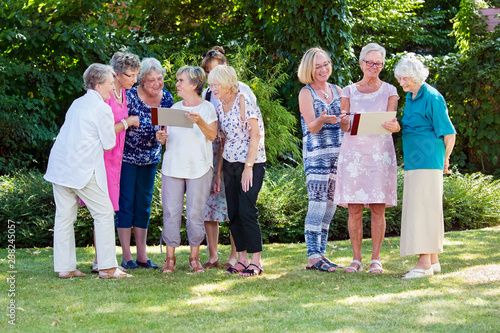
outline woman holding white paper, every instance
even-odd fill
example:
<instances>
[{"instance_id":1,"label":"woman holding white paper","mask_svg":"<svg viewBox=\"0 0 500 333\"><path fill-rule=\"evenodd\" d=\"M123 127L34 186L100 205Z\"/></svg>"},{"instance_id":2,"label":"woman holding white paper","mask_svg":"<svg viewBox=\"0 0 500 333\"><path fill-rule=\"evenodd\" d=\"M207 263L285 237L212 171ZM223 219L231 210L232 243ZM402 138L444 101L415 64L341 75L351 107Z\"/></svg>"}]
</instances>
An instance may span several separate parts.
<instances>
[{"instance_id":1,"label":"woman holding white paper","mask_svg":"<svg viewBox=\"0 0 500 333\"><path fill-rule=\"evenodd\" d=\"M343 88L341 96L341 104L340 127L346 133L342 142L340 149L334 199L334 203L348 208L349 213L348 224L349 234L353 251L353 259L349 267L344 270L348 273L363 271L361 250L363 234L362 214L365 207L371 209L371 232L373 249L369 273L382 273L383 269L380 260L380 252L385 234L385 207L397 205L397 165L392 135L351 135L352 120L353 116L344 113L361 113L391 111L396 111L399 97L395 87L379 79L379 75L383 67L386 51L383 47L375 43L370 43L361 49L360 60L360 65L363 72L363 80ZM394 133L401 129L395 117L393 120L379 125Z\"/></svg>"},{"instance_id":2,"label":"woman holding white paper","mask_svg":"<svg viewBox=\"0 0 500 333\"><path fill-rule=\"evenodd\" d=\"M167 246L167 257L161 272L166 273L174 272L176 263L175 250L180 244L181 218L184 206L184 196L186 196L186 225L191 254L189 260L189 265L195 273L203 273L204 269L199 260L199 247L205 236L204 219L205 206L209 196L213 174L213 158L212 141L217 137L217 117L213 105L200 97L206 81L205 71L200 67L184 66L177 71L177 95L184 99L174 104L172 108L188 111L186 115L193 124L192 128L173 126L167 128L168 136L165 144L166 148L162 165L162 200L164 212L162 238Z\"/></svg>"}]
</instances>

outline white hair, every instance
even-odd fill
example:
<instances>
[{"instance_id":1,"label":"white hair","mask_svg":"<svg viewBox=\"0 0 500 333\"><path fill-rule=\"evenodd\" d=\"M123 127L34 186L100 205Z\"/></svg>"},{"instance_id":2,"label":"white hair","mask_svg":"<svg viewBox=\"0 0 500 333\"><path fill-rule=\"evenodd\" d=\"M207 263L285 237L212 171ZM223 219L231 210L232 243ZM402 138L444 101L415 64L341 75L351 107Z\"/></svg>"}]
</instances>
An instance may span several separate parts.
<instances>
[{"instance_id":1,"label":"white hair","mask_svg":"<svg viewBox=\"0 0 500 333\"><path fill-rule=\"evenodd\" d=\"M162 74L162 76L165 76L166 72L166 71L158 60L154 58L144 58L141 63L141 69L138 76L138 80L142 85L147 74L154 70L155 71Z\"/></svg>"},{"instance_id":2,"label":"white hair","mask_svg":"<svg viewBox=\"0 0 500 333\"><path fill-rule=\"evenodd\" d=\"M396 78L401 77L408 77L412 78L413 82L418 84L422 84L427 78L429 74L429 70L425 66L415 55L414 53L409 53L400 60L396 66L394 70L394 74Z\"/></svg>"},{"instance_id":3,"label":"white hair","mask_svg":"<svg viewBox=\"0 0 500 333\"><path fill-rule=\"evenodd\" d=\"M382 56L385 63L386 49L380 45L376 43L370 43L365 46L362 49L360 53L360 60L365 60L367 53L369 53L371 51L378 51Z\"/></svg>"}]
</instances>

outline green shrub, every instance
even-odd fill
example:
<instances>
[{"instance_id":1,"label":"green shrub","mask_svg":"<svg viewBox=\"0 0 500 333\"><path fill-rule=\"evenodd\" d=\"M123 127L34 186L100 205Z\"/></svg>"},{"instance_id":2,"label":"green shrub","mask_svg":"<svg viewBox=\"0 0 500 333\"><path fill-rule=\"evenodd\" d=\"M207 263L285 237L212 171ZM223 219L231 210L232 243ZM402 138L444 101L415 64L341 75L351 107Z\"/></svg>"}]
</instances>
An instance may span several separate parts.
<instances>
[{"instance_id":1,"label":"green shrub","mask_svg":"<svg viewBox=\"0 0 500 333\"><path fill-rule=\"evenodd\" d=\"M43 174L36 170L22 170L14 174L0 177L0 224L1 228L0 241L5 243L7 239L7 226L8 220L16 221L16 247L41 247L52 246L53 228L55 209L51 184L43 180ZM304 242L303 231L308 202L303 168L300 164L296 166L286 165L267 169L264 183L258 199L259 217L264 242ZM500 224L500 181L479 173L463 175L455 170L453 174L444 178L444 211L446 231L482 228ZM159 171L156 177L148 237L148 245L158 245L163 223L163 214L161 202L161 177ZM93 221L87 208L80 206L75 224L76 245L81 247L93 244ZM399 235L403 184L403 171L398 169L398 206L386 209L387 235ZM348 210L339 206L330 227L330 240L348 239L347 221ZM229 244L228 223L221 223L220 228L220 244ZM366 209L363 218L364 236L370 237L370 214ZM182 244L187 244L187 236L184 222L181 231Z\"/></svg>"}]
</instances>

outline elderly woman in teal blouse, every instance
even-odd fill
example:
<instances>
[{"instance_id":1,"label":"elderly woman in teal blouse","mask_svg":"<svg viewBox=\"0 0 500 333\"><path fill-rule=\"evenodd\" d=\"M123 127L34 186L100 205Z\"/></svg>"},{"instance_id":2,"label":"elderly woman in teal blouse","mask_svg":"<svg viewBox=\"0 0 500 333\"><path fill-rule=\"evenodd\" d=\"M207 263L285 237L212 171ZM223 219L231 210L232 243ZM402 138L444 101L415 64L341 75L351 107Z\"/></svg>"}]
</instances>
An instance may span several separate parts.
<instances>
[{"instance_id":1,"label":"elderly woman in teal blouse","mask_svg":"<svg viewBox=\"0 0 500 333\"><path fill-rule=\"evenodd\" d=\"M403 203L400 252L402 257L410 255L420 255L417 264L403 275L402 279L429 277L442 271L437 254L443 251L444 227L443 204L443 173L449 173L449 159L455 143L456 133L449 117L446 103L442 95L435 88L424 82L430 72L412 53L399 61L395 69L395 76L404 91L408 92L402 120L402 132L404 160L404 180Z\"/></svg>"}]
</instances>

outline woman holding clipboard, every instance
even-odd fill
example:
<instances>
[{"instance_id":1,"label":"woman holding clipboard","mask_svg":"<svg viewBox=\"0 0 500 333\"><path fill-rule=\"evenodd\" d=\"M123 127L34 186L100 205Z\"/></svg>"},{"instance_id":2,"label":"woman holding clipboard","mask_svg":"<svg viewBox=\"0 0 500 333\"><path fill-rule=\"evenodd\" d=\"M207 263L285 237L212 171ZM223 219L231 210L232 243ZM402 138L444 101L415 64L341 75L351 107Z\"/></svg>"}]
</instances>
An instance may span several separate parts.
<instances>
[{"instance_id":1,"label":"woman holding clipboard","mask_svg":"<svg viewBox=\"0 0 500 333\"><path fill-rule=\"evenodd\" d=\"M380 260L380 252L385 233L385 206L397 206L397 165L392 135L355 135L351 133L352 127L351 116L343 113L364 113L386 111L396 111L399 97L395 87L379 79L379 75L383 67L386 51L383 47L375 43L370 43L361 49L360 60L360 65L363 72L363 80L343 88L341 96L341 103L340 128L346 132L340 148L334 199L334 203L348 208L349 213L348 224L349 234L353 251L353 259L349 267L345 269L346 274L363 271L361 250L363 235L362 213L365 207L371 209L371 232L373 249L369 273L382 273L383 269ZM395 117L393 121L387 122L381 125L393 134L401 129Z\"/></svg>"}]
</instances>

